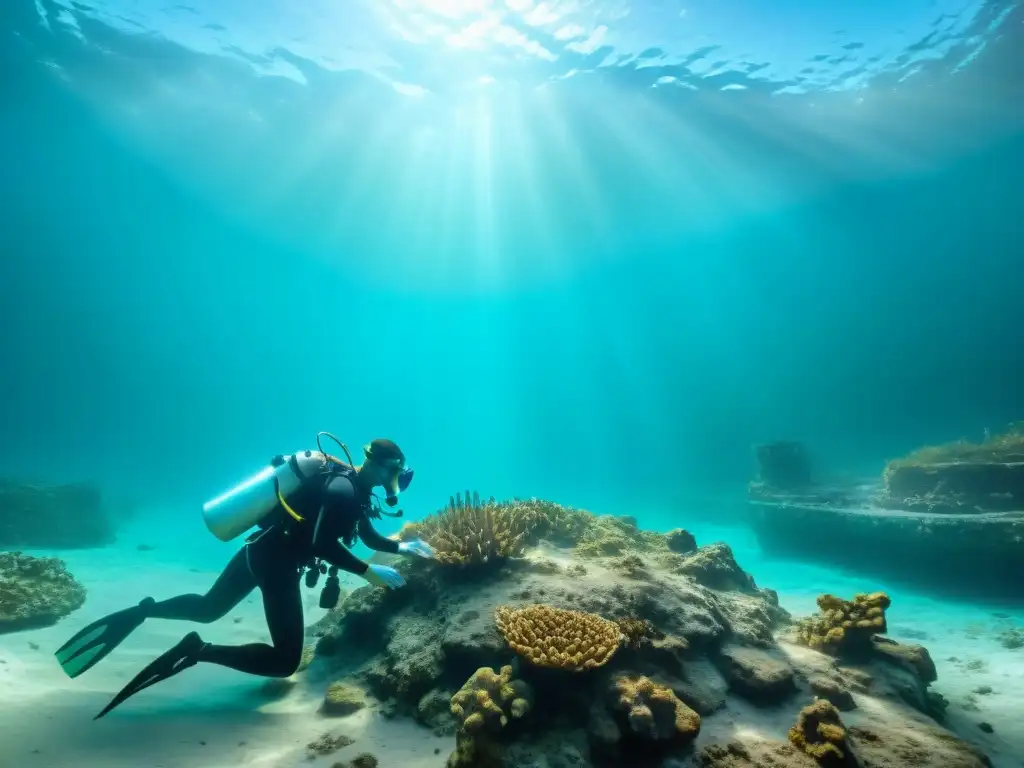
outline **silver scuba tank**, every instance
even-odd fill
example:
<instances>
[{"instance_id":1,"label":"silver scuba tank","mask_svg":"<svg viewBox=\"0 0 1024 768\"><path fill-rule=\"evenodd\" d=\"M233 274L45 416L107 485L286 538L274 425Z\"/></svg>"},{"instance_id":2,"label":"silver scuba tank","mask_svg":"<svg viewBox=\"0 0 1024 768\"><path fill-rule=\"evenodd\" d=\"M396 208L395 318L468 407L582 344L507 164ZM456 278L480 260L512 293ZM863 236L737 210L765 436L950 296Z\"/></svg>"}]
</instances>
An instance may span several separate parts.
<instances>
[{"instance_id":1,"label":"silver scuba tank","mask_svg":"<svg viewBox=\"0 0 1024 768\"><path fill-rule=\"evenodd\" d=\"M211 532L220 540L228 542L257 525L281 500L285 499L301 485L304 480L320 473L331 459L324 453L308 450L296 454L277 457L264 469L222 494L204 504L202 510L204 521Z\"/></svg>"}]
</instances>

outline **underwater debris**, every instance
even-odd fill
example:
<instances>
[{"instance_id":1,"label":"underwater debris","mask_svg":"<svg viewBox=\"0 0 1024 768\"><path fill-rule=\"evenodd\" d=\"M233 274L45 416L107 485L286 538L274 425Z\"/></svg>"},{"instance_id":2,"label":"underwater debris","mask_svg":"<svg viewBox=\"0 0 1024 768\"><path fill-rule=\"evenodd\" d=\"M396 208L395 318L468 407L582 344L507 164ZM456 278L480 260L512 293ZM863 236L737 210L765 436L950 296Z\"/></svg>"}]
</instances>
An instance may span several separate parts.
<instances>
[{"instance_id":1,"label":"underwater debris","mask_svg":"<svg viewBox=\"0 0 1024 768\"><path fill-rule=\"evenodd\" d=\"M86 590L68 571L64 562L57 558L39 558L19 552L0 553L0 634L52 625L79 609L85 602Z\"/></svg>"},{"instance_id":2,"label":"underwater debris","mask_svg":"<svg viewBox=\"0 0 1024 768\"><path fill-rule=\"evenodd\" d=\"M308 759L312 760L319 756L326 756L338 750L353 744L354 740L345 735L333 735L330 733L325 733L307 745Z\"/></svg>"}]
</instances>

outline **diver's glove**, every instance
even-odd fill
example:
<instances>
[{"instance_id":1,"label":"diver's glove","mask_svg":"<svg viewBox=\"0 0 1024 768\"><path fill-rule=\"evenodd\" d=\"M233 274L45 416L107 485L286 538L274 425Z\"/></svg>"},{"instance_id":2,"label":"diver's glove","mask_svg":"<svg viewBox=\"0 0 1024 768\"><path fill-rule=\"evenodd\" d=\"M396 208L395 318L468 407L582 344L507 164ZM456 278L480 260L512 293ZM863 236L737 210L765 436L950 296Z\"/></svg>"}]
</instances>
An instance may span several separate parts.
<instances>
[{"instance_id":1,"label":"diver's glove","mask_svg":"<svg viewBox=\"0 0 1024 768\"><path fill-rule=\"evenodd\" d=\"M399 554L410 554L429 559L434 556L434 552L431 546L427 543L419 539L415 539L407 542L401 542L398 547Z\"/></svg>"},{"instance_id":2,"label":"diver's glove","mask_svg":"<svg viewBox=\"0 0 1024 768\"><path fill-rule=\"evenodd\" d=\"M397 588L405 585L405 581L402 575L396 570L390 567L378 564L369 564L367 570L362 577L374 586L385 586L391 588Z\"/></svg>"}]
</instances>

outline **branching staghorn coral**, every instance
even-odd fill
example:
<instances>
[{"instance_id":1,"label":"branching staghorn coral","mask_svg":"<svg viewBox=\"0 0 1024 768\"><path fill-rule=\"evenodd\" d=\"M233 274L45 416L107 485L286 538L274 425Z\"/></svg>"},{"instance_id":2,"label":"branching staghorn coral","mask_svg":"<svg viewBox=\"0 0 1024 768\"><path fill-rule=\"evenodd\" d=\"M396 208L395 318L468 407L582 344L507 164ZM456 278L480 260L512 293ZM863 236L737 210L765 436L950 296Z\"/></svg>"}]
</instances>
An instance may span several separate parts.
<instances>
[{"instance_id":1,"label":"branching staghorn coral","mask_svg":"<svg viewBox=\"0 0 1024 768\"><path fill-rule=\"evenodd\" d=\"M800 642L809 647L834 655L862 652L871 648L871 635L886 632L885 612L891 604L890 598L883 591L869 594L857 594L851 602L829 594L820 595L816 601L821 613L800 622L797 629Z\"/></svg>"},{"instance_id":2,"label":"branching staghorn coral","mask_svg":"<svg viewBox=\"0 0 1024 768\"><path fill-rule=\"evenodd\" d=\"M571 544L578 540L593 516L588 513L535 499L498 502L492 497L483 503L479 493L467 491L450 497L447 507L419 522L406 524L400 535L404 541L418 536L431 544L435 551L437 561L444 565L467 565L487 563L521 555L524 548L544 538L551 538L557 543Z\"/></svg>"},{"instance_id":3,"label":"branching staghorn coral","mask_svg":"<svg viewBox=\"0 0 1024 768\"><path fill-rule=\"evenodd\" d=\"M545 605L532 605L514 609L508 606L500 606L495 613L496 622L500 632L513 650L537 666L576 671L594 669L607 663L619 648L622 638L619 625L594 614L560 609Z\"/></svg>"},{"instance_id":4,"label":"branching staghorn coral","mask_svg":"<svg viewBox=\"0 0 1024 768\"><path fill-rule=\"evenodd\" d=\"M521 555L530 531L536 524L536 518L511 504L496 502L492 499L482 504L478 494L467 491L465 501L460 494L451 498L448 508L417 523L411 524L403 529L403 538L419 535L434 548L436 561L444 565L462 565L483 564Z\"/></svg>"}]
</instances>

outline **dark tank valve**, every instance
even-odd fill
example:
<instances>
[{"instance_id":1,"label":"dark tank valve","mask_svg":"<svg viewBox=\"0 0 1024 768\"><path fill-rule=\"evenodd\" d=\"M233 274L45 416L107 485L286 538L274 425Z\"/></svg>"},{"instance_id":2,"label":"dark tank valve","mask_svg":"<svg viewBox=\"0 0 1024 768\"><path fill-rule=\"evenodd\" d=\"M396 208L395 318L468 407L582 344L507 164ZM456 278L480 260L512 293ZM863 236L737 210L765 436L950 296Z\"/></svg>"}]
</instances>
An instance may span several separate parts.
<instances>
[{"instance_id":1,"label":"dark tank valve","mask_svg":"<svg viewBox=\"0 0 1024 768\"><path fill-rule=\"evenodd\" d=\"M305 586L311 589L315 587L319 579L319 576L327 570L325 566L321 563L316 563L309 565L305 575Z\"/></svg>"},{"instance_id":2,"label":"dark tank valve","mask_svg":"<svg viewBox=\"0 0 1024 768\"><path fill-rule=\"evenodd\" d=\"M319 607L326 610L333 609L337 604L340 598L341 590L337 567L331 566L328 572L327 580L321 592L319 600Z\"/></svg>"}]
</instances>

